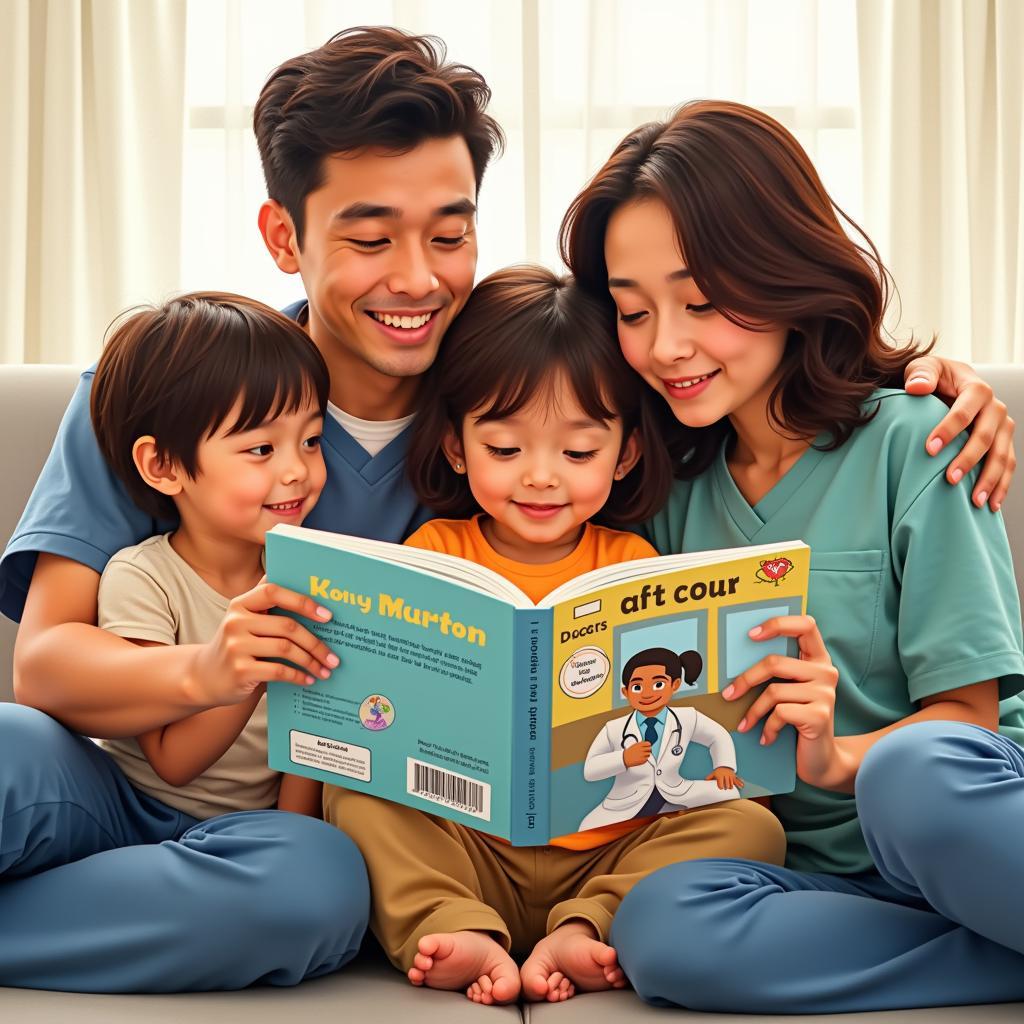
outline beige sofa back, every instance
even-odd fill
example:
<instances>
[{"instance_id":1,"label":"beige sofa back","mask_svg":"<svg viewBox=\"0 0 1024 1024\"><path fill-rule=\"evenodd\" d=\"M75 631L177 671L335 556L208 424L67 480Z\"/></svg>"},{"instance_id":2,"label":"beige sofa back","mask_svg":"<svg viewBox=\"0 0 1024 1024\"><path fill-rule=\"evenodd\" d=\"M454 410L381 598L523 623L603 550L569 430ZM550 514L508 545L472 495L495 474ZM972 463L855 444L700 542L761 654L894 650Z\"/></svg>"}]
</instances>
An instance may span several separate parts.
<instances>
[{"instance_id":1,"label":"beige sofa back","mask_svg":"<svg viewBox=\"0 0 1024 1024\"><path fill-rule=\"evenodd\" d=\"M0 488L0 540L4 545L13 531L51 445L61 417L78 379L79 369L66 366L0 365L0 462L3 484ZM1015 420L1024 425L1024 366L988 366L980 370L1008 405ZM1024 480L1021 476L1003 510L1014 556L1018 589L1024 594ZM12 700L11 660L16 626L0 615L0 700ZM1024 448L1023 429L1018 438L1018 448Z\"/></svg>"}]
</instances>

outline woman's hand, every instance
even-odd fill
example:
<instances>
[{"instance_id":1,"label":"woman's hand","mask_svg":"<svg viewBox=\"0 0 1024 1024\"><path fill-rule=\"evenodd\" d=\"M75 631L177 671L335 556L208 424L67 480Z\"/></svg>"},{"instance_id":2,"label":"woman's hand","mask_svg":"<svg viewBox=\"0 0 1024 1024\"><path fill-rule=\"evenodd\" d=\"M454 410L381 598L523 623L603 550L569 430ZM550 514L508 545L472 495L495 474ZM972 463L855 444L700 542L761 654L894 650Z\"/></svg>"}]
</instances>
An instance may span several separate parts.
<instances>
[{"instance_id":1,"label":"woman's hand","mask_svg":"<svg viewBox=\"0 0 1024 1024\"><path fill-rule=\"evenodd\" d=\"M935 394L952 402L950 410L932 432L926 442L926 450L933 456L964 429L970 429L970 438L946 470L947 481L955 485L984 457L984 463L971 498L980 509L987 501L992 511L997 511L1005 498L1015 471L1016 459L1013 441L1015 422L1009 415L1005 403L996 397L991 386L979 377L970 364L934 356L923 356L911 361L905 369L906 391L914 395Z\"/></svg>"},{"instance_id":2,"label":"woman's hand","mask_svg":"<svg viewBox=\"0 0 1024 1024\"><path fill-rule=\"evenodd\" d=\"M799 658L771 654L737 677L721 694L728 700L737 700L755 686L769 683L753 702L738 726L738 731L747 732L764 718L761 745L773 743L784 725L791 725L797 730L797 775L805 782L825 789L844 789L853 782L847 761L835 742L834 727L835 698L838 675L814 619L807 615L773 617L749 632L749 636L758 641L784 636L798 639Z\"/></svg>"}]
</instances>

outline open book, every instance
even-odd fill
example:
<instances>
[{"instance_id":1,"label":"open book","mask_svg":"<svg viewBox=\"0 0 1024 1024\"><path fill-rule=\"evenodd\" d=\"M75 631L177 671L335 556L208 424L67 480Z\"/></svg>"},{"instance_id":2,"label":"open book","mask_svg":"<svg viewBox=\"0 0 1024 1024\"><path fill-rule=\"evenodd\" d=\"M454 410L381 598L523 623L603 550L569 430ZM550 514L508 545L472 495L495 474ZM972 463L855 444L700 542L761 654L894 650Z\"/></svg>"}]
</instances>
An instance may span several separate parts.
<instances>
[{"instance_id":1,"label":"open book","mask_svg":"<svg viewBox=\"0 0 1024 1024\"><path fill-rule=\"evenodd\" d=\"M559 587L537 607L516 587L490 570L452 555L279 524L267 535L267 579L315 598L335 615L330 623L306 623L342 660L330 679L305 688L275 682L268 687L270 766L372 794L452 819L519 845L541 845L560 835L709 803L790 791L795 783L794 733L787 727L771 746L760 746L760 726L743 734L735 728L757 693L730 703L718 696L733 678L770 653L797 654L795 641L782 638L756 643L747 632L768 618L805 610L810 552L801 541L637 560L595 570Z\"/></svg>"}]
</instances>

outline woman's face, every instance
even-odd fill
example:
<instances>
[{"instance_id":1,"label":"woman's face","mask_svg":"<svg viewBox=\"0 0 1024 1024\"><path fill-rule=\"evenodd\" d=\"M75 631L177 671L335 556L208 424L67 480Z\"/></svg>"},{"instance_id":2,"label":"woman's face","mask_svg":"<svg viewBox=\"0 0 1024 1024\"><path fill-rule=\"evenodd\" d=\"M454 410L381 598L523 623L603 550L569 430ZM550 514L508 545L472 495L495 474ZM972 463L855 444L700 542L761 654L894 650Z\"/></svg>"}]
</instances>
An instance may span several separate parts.
<instances>
[{"instance_id":1,"label":"woman's face","mask_svg":"<svg viewBox=\"0 0 1024 1024\"><path fill-rule=\"evenodd\" d=\"M766 407L785 349L787 331L779 326L757 332L737 326L711 306L690 275L681 252L671 214L660 200L649 198L626 203L611 216L604 241L610 291L618 309L618 336L625 359L668 403L677 419L689 427L704 427L731 416Z\"/></svg>"}]
</instances>

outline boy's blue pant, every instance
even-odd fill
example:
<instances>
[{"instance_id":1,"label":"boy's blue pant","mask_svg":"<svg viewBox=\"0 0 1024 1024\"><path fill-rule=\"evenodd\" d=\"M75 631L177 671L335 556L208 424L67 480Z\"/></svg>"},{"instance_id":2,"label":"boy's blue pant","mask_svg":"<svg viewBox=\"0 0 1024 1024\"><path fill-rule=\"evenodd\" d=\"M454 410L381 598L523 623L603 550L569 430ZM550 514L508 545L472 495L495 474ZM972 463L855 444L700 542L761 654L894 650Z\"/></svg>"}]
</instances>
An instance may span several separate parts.
<instances>
[{"instance_id":1,"label":"boy's blue pant","mask_svg":"<svg viewBox=\"0 0 1024 1024\"><path fill-rule=\"evenodd\" d=\"M884 737L868 752L857 777L856 796L862 829L878 871L852 876L804 873L743 860L706 860L677 864L649 875L626 896L613 923L611 938L627 976L645 1001L706 1011L766 1013L826 1013L1024 1000L1024 750L1010 740L975 726L932 722L912 724Z\"/></svg>"},{"instance_id":2,"label":"boy's blue pant","mask_svg":"<svg viewBox=\"0 0 1024 1024\"><path fill-rule=\"evenodd\" d=\"M0 985L91 992L156 992L236 989L260 982L284 986L339 968L356 954L368 920L369 892L364 863L349 837L319 820L271 810L231 813L201 823L132 788L108 754L35 709L0 703Z\"/></svg>"}]
</instances>

